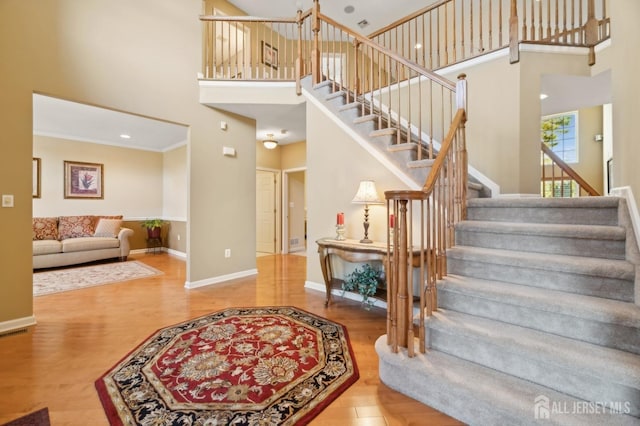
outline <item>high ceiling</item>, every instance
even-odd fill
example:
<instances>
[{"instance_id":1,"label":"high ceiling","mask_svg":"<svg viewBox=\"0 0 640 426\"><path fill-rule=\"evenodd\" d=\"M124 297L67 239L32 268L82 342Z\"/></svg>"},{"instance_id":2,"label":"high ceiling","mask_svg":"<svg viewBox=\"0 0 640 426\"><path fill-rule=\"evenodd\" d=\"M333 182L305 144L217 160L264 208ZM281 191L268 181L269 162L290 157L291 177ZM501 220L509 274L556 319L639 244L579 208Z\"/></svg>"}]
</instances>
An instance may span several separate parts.
<instances>
[{"instance_id":1,"label":"high ceiling","mask_svg":"<svg viewBox=\"0 0 640 426\"><path fill-rule=\"evenodd\" d=\"M177 124L71 102L39 95L34 95L34 133L76 140L81 140L162 152L185 143L187 139L187 127ZM396 0L392 2L377 0L349 0L342 2L326 0L320 2L322 13L363 34L368 34L435 1ZM542 91L549 96L541 102L543 115L610 102L610 73L606 72L597 77L545 76L541 83ZM305 106L277 105L244 105L220 105L216 107L256 119L256 139L263 139L267 133L274 133L277 140L284 144L306 139ZM312 6L312 0L275 0L267 1L245 0L227 0L250 15L269 17L292 17L299 8L306 10ZM362 28L357 23L367 20L368 25ZM129 134L132 139L122 139L120 134Z\"/></svg>"}]
</instances>

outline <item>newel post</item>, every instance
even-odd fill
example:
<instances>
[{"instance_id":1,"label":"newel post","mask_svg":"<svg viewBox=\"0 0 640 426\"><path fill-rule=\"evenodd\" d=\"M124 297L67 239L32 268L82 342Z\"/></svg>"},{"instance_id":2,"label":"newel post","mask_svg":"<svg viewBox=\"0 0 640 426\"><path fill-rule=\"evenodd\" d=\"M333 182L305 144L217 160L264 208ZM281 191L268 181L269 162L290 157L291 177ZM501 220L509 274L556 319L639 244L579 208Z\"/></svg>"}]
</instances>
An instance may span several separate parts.
<instances>
[{"instance_id":1,"label":"newel post","mask_svg":"<svg viewBox=\"0 0 640 426\"><path fill-rule=\"evenodd\" d=\"M589 53L588 60L589 65L595 65L595 52L594 47L598 41L598 21L595 16L595 0L588 0L587 5L587 20L585 26L585 40L588 47L589 45Z\"/></svg>"},{"instance_id":2,"label":"newel post","mask_svg":"<svg viewBox=\"0 0 640 426\"><path fill-rule=\"evenodd\" d=\"M511 0L511 8L509 24L509 36L510 58L510 63L515 63L519 62L519 46L518 23L517 4L517 0Z\"/></svg>"},{"instance_id":3,"label":"newel post","mask_svg":"<svg viewBox=\"0 0 640 426\"><path fill-rule=\"evenodd\" d=\"M466 74L462 73L457 76L456 91L456 105L457 109L464 109L467 113L467 85Z\"/></svg>"},{"instance_id":4,"label":"newel post","mask_svg":"<svg viewBox=\"0 0 640 426\"><path fill-rule=\"evenodd\" d=\"M312 8L312 21L313 43L311 55L311 64L312 68L313 84L319 84L321 81L321 74L320 51L319 41L320 23L320 6L318 0L314 0Z\"/></svg>"}]
</instances>

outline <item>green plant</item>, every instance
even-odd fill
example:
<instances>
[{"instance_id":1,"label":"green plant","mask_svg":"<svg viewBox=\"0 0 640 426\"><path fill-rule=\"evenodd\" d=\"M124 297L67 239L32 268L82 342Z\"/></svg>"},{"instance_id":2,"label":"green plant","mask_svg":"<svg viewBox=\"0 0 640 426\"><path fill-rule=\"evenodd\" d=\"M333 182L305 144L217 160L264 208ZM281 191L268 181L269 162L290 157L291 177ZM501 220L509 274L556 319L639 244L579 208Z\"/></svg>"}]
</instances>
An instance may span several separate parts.
<instances>
[{"instance_id":1,"label":"green plant","mask_svg":"<svg viewBox=\"0 0 640 426\"><path fill-rule=\"evenodd\" d=\"M370 264L364 264L361 269L355 268L353 272L346 275L345 280L342 285L343 292L357 290L363 297L362 302L366 309L370 309L375 302L369 299L369 297L375 295L381 276L381 271L374 269Z\"/></svg>"},{"instance_id":2,"label":"green plant","mask_svg":"<svg viewBox=\"0 0 640 426\"><path fill-rule=\"evenodd\" d=\"M142 221L141 226L144 228L148 229L152 229L161 227L165 222L161 219L156 218L152 219L149 219Z\"/></svg>"}]
</instances>

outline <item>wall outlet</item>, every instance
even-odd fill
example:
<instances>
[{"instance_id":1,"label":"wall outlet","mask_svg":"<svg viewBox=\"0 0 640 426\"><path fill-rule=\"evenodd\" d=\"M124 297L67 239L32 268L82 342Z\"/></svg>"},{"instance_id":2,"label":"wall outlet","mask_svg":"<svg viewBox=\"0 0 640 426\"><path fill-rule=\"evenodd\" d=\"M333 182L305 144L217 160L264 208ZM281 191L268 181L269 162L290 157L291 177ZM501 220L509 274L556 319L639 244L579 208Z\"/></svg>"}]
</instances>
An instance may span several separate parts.
<instances>
[{"instance_id":1,"label":"wall outlet","mask_svg":"<svg viewBox=\"0 0 640 426\"><path fill-rule=\"evenodd\" d=\"M230 258L231 256L231 249L225 249L224 256L225 254L225 258Z\"/></svg>"},{"instance_id":2,"label":"wall outlet","mask_svg":"<svg viewBox=\"0 0 640 426\"><path fill-rule=\"evenodd\" d=\"M180 234L177 234L177 239L179 242L181 238Z\"/></svg>"}]
</instances>

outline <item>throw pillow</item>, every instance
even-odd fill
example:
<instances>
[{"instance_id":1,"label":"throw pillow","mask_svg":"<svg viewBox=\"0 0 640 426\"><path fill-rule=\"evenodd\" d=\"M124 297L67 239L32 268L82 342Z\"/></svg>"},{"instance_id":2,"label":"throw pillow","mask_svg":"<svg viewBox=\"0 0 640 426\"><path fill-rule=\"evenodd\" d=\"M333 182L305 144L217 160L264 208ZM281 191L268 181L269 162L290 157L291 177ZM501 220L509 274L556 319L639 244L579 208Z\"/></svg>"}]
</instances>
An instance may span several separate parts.
<instances>
[{"instance_id":1,"label":"throw pillow","mask_svg":"<svg viewBox=\"0 0 640 426\"><path fill-rule=\"evenodd\" d=\"M94 216L61 216L59 219L58 229L59 239L62 240L69 238L93 236L95 228L94 223Z\"/></svg>"},{"instance_id":2,"label":"throw pillow","mask_svg":"<svg viewBox=\"0 0 640 426\"><path fill-rule=\"evenodd\" d=\"M120 230L122 224L122 220L118 219L108 219L100 218L98 224L94 233L94 236L99 237L117 237Z\"/></svg>"},{"instance_id":3,"label":"throw pillow","mask_svg":"<svg viewBox=\"0 0 640 426\"><path fill-rule=\"evenodd\" d=\"M45 217L35 218L35 216L32 220L33 240L58 240L58 217Z\"/></svg>"}]
</instances>

